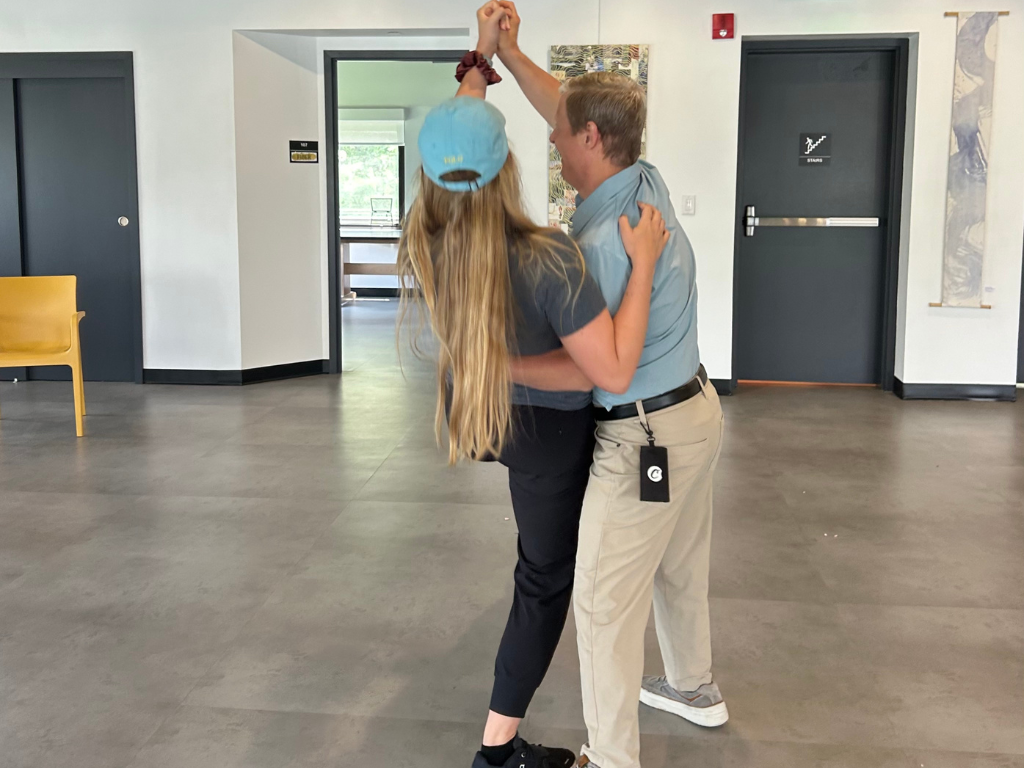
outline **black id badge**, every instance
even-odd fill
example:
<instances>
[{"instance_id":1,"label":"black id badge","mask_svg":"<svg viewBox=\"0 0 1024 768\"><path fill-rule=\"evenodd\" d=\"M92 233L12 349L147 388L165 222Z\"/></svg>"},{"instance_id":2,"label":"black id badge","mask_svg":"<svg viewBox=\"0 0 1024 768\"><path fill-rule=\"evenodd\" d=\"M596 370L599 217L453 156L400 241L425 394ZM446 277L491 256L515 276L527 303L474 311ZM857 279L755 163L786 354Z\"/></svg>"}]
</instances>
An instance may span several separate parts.
<instances>
[{"instance_id":1,"label":"black id badge","mask_svg":"<svg viewBox=\"0 0 1024 768\"><path fill-rule=\"evenodd\" d=\"M667 448L653 445L641 446L640 463L640 500L647 502L670 502L669 483L668 452Z\"/></svg>"}]
</instances>

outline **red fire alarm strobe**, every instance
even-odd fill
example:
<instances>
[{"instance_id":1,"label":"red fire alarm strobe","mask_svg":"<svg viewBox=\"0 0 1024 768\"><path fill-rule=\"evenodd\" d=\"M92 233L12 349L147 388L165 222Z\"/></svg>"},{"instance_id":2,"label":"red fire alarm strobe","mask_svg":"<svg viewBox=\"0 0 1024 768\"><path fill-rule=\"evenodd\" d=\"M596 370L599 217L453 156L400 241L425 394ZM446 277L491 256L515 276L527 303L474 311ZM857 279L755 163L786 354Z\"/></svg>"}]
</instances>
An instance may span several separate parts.
<instances>
[{"instance_id":1,"label":"red fire alarm strobe","mask_svg":"<svg viewBox=\"0 0 1024 768\"><path fill-rule=\"evenodd\" d=\"M730 39L734 38L734 14L730 13L728 14L713 14L713 39Z\"/></svg>"}]
</instances>

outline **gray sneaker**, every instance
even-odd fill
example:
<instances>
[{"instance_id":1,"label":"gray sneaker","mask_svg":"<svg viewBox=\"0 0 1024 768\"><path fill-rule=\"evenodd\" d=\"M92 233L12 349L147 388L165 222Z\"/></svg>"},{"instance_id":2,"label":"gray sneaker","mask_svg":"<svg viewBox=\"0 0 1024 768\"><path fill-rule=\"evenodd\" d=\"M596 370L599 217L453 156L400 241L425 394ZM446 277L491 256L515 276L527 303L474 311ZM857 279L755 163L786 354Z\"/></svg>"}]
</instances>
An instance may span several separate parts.
<instances>
[{"instance_id":1,"label":"gray sneaker","mask_svg":"<svg viewBox=\"0 0 1024 768\"><path fill-rule=\"evenodd\" d=\"M728 719L728 711L718 686L714 682L702 685L694 691L678 691L672 687L664 676L657 677L644 677L640 694L640 701L648 706L674 714L698 725L706 727L715 727L723 725Z\"/></svg>"}]
</instances>

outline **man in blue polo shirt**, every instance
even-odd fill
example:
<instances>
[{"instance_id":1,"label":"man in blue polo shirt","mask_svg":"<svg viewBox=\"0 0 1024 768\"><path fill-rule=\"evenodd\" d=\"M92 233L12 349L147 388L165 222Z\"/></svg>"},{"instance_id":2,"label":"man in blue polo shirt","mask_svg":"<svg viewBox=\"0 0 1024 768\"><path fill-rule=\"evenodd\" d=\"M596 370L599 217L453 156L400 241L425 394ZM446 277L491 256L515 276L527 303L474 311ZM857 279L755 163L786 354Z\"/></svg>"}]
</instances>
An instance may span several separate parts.
<instances>
[{"instance_id":1,"label":"man in blue polo shirt","mask_svg":"<svg viewBox=\"0 0 1024 768\"><path fill-rule=\"evenodd\" d=\"M647 114L644 90L628 78L609 72L591 73L562 83L535 65L517 46L520 19L512 2L501 2L510 22L500 38L498 56L552 130L551 139L562 156L564 178L580 192L570 229L613 314L618 309L631 271L619 234L619 218L639 219L638 202L649 203L661 211L671 235L655 271L648 330L643 355L629 389L622 394L593 390L598 425L596 450L581 520L574 593L584 711L589 738L579 762L602 768L637 768L639 762L638 700L705 726L719 726L729 718L724 700L712 680L708 594L713 475L722 441L723 418L719 400L700 363L697 341L697 299L693 250L674 213L668 189L656 168L638 158ZM536 388L561 389L582 378L567 354L561 351L540 357L522 359L516 367L516 378ZM643 637L653 601L666 676L643 679Z\"/></svg>"}]
</instances>

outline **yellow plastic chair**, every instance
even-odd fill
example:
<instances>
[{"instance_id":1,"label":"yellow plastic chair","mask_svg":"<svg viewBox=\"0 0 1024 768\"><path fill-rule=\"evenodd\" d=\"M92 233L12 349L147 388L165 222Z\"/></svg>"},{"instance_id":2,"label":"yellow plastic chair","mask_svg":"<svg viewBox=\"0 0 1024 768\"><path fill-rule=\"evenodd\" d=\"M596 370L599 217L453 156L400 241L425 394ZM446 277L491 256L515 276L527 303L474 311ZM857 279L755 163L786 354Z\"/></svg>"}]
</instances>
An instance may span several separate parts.
<instances>
[{"instance_id":1,"label":"yellow plastic chair","mask_svg":"<svg viewBox=\"0 0 1024 768\"><path fill-rule=\"evenodd\" d=\"M61 276L0 278L0 368L63 365L71 367L74 392L77 436L83 437L83 418L86 414L80 344L79 323L86 313L77 310L76 288L77 282L76 276Z\"/></svg>"}]
</instances>

